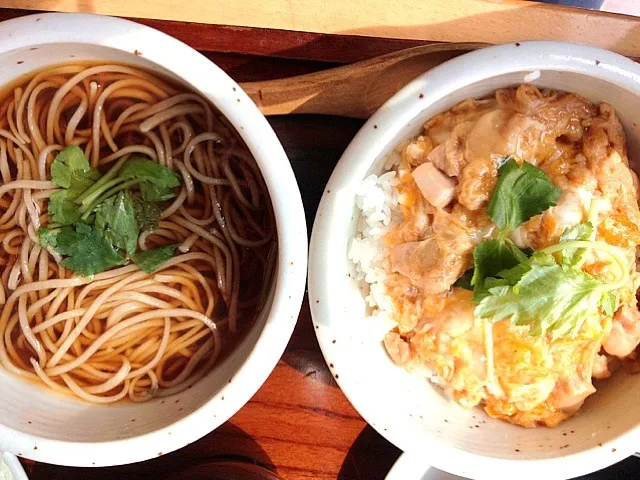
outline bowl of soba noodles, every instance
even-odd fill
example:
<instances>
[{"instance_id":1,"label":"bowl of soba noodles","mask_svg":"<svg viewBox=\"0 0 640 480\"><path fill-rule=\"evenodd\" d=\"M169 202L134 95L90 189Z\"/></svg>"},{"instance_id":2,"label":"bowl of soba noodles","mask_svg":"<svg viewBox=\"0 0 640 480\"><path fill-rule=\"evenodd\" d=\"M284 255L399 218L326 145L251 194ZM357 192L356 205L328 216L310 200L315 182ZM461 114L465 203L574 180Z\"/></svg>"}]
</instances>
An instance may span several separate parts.
<instances>
[{"instance_id":1,"label":"bowl of soba noodles","mask_svg":"<svg viewBox=\"0 0 640 480\"><path fill-rule=\"evenodd\" d=\"M370 424L403 451L420 456L426 451L435 467L466 478L570 478L606 467L634 453L640 444L640 312L638 308L640 225L638 170L640 159L640 69L635 62L610 52L574 44L550 42L524 42L487 48L451 60L413 81L390 100L363 126L336 167L320 204L310 245L309 292L316 332L325 357L347 397Z\"/></svg>"},{"instance_id":2,"label":"bowl of soba noodles","mask_svg":"<svg viewBox=\"0 0 640 480\"><path fill-rule=\"evenodd\" d=\"M173 451L209 433L239 410L266 380L284 350L296 321L305 285L307 236L301 199L290 164L270 125L238 85L206 58L180 42L153 29L124 20L90 15L40 14L0 23L0 221L0 450L39 461L63 465L96 466L136 462Z\"/></svg>"}]
</instances>

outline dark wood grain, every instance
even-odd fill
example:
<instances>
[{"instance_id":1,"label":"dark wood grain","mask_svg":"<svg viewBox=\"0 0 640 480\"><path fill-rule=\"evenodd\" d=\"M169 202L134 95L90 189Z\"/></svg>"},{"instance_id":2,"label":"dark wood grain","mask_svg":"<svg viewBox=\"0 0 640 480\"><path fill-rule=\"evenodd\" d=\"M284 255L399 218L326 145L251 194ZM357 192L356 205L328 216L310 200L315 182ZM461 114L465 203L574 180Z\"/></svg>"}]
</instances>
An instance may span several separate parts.
<instances>
[{"instance_id":1,"label":"dark wood grain","mask_svg":"<svg viewBox=\"0 0 640 480\"><path fill-rule=\"evenodd\" d=\"M245 407L218 429L200 440L180 450L149 461L124 466L98 469L63 467L24 461L31 480L185 480L216 479L216 465L223 461L233 461L265 468L285 480L382 480L400 452L365 423L340 391L323 359L313 331L308 303L305 299L295 331L283 357L267 381ZM334 65L353 62L416 45L422 42L349 36L337 36L259 29L253 29L149 20L136 20L164 31L202 51L238 81L247 81L277 78L329 68ZM326 182L339 157L361 125L361 121L325 116L290 116L269 118L287 153L301 189L310 232L316 208ZM584 478L590 480L639 478L640 462L630 459L613 468ZM31 13L18 10L0 10L0 20Z\"/></svg>"},{"instance_id":2,"label":"dark wood grain","mask_svg":"<svg viewBox=\"0 0 640 480\"><path fill-rule=\"evenodd\" d=\"M397 39L355 35L334 35L273 29L242 27L135 18L131 20L160 30L203 52L234 53L256 56L262 56L343 64L355 62L426 43L421 40ZM13 9L0 9L0 21L39 12Z\"/></svg>"}]
</instances>

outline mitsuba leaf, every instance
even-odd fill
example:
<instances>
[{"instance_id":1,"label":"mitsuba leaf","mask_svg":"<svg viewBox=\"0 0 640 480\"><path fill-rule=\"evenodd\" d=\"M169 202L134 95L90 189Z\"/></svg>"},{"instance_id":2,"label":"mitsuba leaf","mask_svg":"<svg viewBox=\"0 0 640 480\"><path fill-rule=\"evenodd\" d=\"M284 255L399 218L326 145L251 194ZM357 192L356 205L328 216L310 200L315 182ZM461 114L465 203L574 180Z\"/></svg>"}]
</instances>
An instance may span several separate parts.
<instances>
[{"instance_id":1,"label":"mitsuba leaf","mask_svg":"<svg viewBox=\"0 0 640 480\"><path fill-rule=\"evenodd\" d=\"M610 291L605 293L602 297L601 302L601 306L603 311L608 317L612 317L616 309L616 295Z\"/></svg>"},{"instance_id":2,"label":"mitsuba leaf","mask_svg":"<svg viewBox=\"0 0 640 480\"><path fill-rule=\"evenodd\" d=\"M500 229L504 233L509 233L534 216L543 212L550 207L555 205L561 194L561 189L554 185L546 173L528 162L523 162L521 167L513 158L508 158L498 170L499 177L487 208L487 214Z\"/></svg>"},{"instance_id":3,"label":"mitsuba leaf","mask_svg":"<svg viewBox=\"0 0 640 480\"><path fill-rule=\"evenodd\" d=\"M133 255L136 251L139 228L132 195L129 190L125 190L107 199L98 206L96 210L95 227L108 240L116 247L125 250L128 255Z\"/></svg>"},{"instance_id":4,"label":"mitsuba leaf","mask_svg":"<svg viewBox=\"0 0 640 480\"><path fill-rule=\"evenodd\" d=\"M473 287L471 283L474 273L474 269L469 269L460 277L456 281L453 285L455 287L462 288L468 290L473 290Z\"/></svg>"},{"instance_id":5,"label":"mitsuba leaf","mask_svg":"<svg viewBox=\"0 0 640 480\"><path fill-rule=\"evenodd\" d=\"M139 185L140 190L143 200L149 202L161 202L175 197L176 196L174 187L169 187L157 185L147 181L142 181Z\"/></svg>"},{"instance_id":6,"label":"mitsuba leaf","mask_svg":"<svg viewBox=\"0 0 640 480\"><path fill-rule=\"evenodd\" d=\"M54 230L46 228L38 228L37 235L39 240L40 246L44 248L51 247L55 250L55 248L57 245L57 235L59 232L59 230Z\"/></svg>"},{"instance_id":7,"label":"mitsuba leaf","mask_svg":"<svg viewBox=\"0 0 640 480\"><path fill-rule=\"evenodd\" d=\"M61 265L79 275L86 276L91 276L95 274L124 263L125 259L121 257L111 243L99 232L87 224L80 223L75 226L75 230L70 228L60 230L55 236L54 245L45 233L45 238L59 254L67 257L62 261Z\"/></svg>"},{"instance_id":8,"label":"mitsuba leaf","mask_svg":"<svg viewBox=\"0 0 640 480\"><path fill-rule=\"evenodd\" d=\"M70 190L72 194L78 195L90 187L100 176L99 172L91 167L83 151L77 146L69 146L59 152L56 156L51 166L51 178L53 183L60 187Z\"/></svg>"},{"instance_id":9,"label":"mitsuba leaf","mask_svg":"<svg viewBox=\"0 0 640 480\"><path fill-rule=\"evenodd\" d=\"M560 242L576 240L590 241L594 231L594 225L590 222L585 222L579 224L572 228L565 231L560 238ZM562 263L569 266L574 266L579 264L586 254L587 250L584 248L568 248L563 250L562 251Z\"/></svg>"},{"instance_id":10,"label":"mitsuba leaf","mask_svg":"<svg viewBox=\"0 0 640 480\"><path fill-rule=\"evenodd\" d=\"M140 269L149 274L154 272L170 259L171 259L178 244L160 247L150 250L139 252L131 257L132 260Z\"/></svg>"},{"instance_id":11,"label":"mitsuba leaf","mask_svg":"<svg viewBox=\"0 0 640 480\"><path fill-rule=\"evenodd\" d=\"M48 213L50 217L50 222L57 225L62 226L73 225L73 224L81 221L81 216L78 210L77 206L74 202L75 195L70 190L62 189L51 194L49 198L48 209Z\"/></svg>"},{"instance_id":12,"label":"mitsuba leaf","mask_svg":"<svg viewBox=\"0 0 640 480\"><path fill-rule=\"evenodd\" d=\"M169 188L174 188L180 186L180 175L157 162L140 156L132 156L123 166L117 176L129 179L136 179L142 182L147 182L160 187Z\"/></svg>"},{"instance_id":13,"label":"mitsuba leaf","mask_svg":"<svg viewBox=\"0 0 640 480\"><path fill-rule=\"evenodd\" d=\"M159 225L160 216L162 212L162 208L159 203L146 201L140 198L134 198L134 208L137 221L141 232L146 232L155 230Z\"/></svg>"},{"instance_id":14,"label":"mitsuba leaf","mask_svg":"<svg viewBox=\"0 0 640 480\"><path fill-rule=\"evenodd\" d=\"M516 284L499 285L488 288L488 295L484 297L474 311L478 317L497 321L509 318L513 325L529 325L531 334L536 335L551 333L554 339L567 334L575 335L587 319L597 314L601 305L606 312L611 310L612 301L609 292L603 292L603 283L594 277L578 269L558 264L550 254L538 252L528 260L526 268L516 267L521 275ZM513 270L501 273L512 280L516 278Z\"/></svg>"},{"instance_id":15,"label":"mitsuba leaf","mask_svg":"<svg viewBox=\"0 0 640 480\"><path fill-rule=\"evenodd\" d=\"M474 288L474 301L478 302L488 294L485 282L488 277L494 277L501 271L512 268L529 258L510 240L505 238L498 238L485 241L479 244L474 251L474 272L470 283Z\"/></svg>"}]
</instances>

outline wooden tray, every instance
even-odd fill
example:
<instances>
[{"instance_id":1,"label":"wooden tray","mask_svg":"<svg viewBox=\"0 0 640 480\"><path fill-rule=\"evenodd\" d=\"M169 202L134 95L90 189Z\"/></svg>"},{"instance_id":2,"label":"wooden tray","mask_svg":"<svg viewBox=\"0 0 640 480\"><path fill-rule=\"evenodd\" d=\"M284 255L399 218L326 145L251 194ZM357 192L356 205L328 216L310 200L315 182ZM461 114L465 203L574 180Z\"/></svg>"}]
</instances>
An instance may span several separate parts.
<instances>
[{"instance_id":1,"label":"wooden tray","mask_svg":"<svg viewBox=\"0 0 640 480\"><path fill-rule=\"evenodd\" d=\"M631 56L640 56L640 30L634 17L517 0L505 1L470 0L386 0L382 9L380 0L196 0L177 3L170 0L0 0L0 7L74 12L79 11L133 17L291 30L297 31L436 41L503 43L512 41L536 39L576 41L606 48Z\"/></svg>"},{"instance_id":2,"label":"wooden tray","mask_svg":"<svg viewBox=\"0 0 640 480\"><path fill-rule=\"evenodd\" d=\"M294 334L279 364L260 390L230 421L202 439L176 452L145 462L119 467L92 469L69 468L24 461L30 480L96 480L111 479L162 480L172 478L209 478L211 461L242 462L263 466L284 480L383 480L400 452L364 422L341 392L323 358L314 335L308 302L305 298ZM180 39L201 51L237 80L243 82L262 82L244 85L251 92L257 85L264 89L262 105L266 112L267 104L264 100L275 92L273 80L317 72L387 54L392 55L369 62L369 67L385 65L402 55L392 53L406 48L424 45L424 41L409 38L397 39L221 26L143 19L142 23L148 24ZM362 124L361 119L322 115L281 115L268 118L287 152L302 192L309 231L325 184L341 154ZM117 7L113 0L95 0L95 4L83 0L48 2L49 6L63 10L91 9L124 15L151 14L151 9L163 5L159 0L118 2ZM588 478L594 480L635 478L640 468L640 461L629 460ZM325 107L332 102L294 104L277 101L269 105L287 105L291 112L339 113L334 100L332 110ZM183 8L194 16L194 6L186 5L176 8L175 2L167 0L160 12L177 13ZM16 5L28 8L44 8L44 2L0 0L0 5ZM371 103L360 103L361 110L351 110L352 117L365 117L375 105ZM0 20L30 13L23 10L0 10ZM325 73L315 78L314 88L332 83L332 76ZM210 0L207 11L196 17L199 21L208 20L204 14L228 2ZM269 2L244 1L245 8L268 8ZM294 91L299 87L301 78L285 80ZM410 75L418 75L426 63L415 70L407 69ZM467 51L456 46L448 53ZM377 97L379 103L392 89ZM363 7L373 0L362 0ZM236 21L242 20L236 9ZM393 2L399 9L403 2Z\"/></svg>"}]
</instances>

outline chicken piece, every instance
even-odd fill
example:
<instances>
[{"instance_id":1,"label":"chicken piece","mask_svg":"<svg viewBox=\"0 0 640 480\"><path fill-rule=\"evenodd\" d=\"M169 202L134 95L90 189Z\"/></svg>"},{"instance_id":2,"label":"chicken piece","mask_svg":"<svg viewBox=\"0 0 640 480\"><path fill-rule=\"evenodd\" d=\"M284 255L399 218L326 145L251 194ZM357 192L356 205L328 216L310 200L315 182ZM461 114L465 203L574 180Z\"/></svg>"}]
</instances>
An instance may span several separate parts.
<instances>
[{"instance_id":1,"label":"chicken piece","mask_svg":"<svg viewBox=\"0 0 640 480\"><path fill-rule=\"evenodd\" d=\"M599 379L605 379L610 377L612 373L609 368L609 359L606 355L602 355L598 354L595 358L593 363L592 374L592 378Z\"/></svg>"},{"instance_id":2,"label":"chicken piece","mask_svg":"<svg viewBox=\"0 0 640 480\"><path fill-rule=\"evenodd\" d=\"M588 216L589 196L579 191L569 190L564 190L555 207L552 207L543 213L532 218L519 227L510 234L511 240L521 248L532 248L538 250L557 243L564 232L585 220Z\"/></svg>"},{"instance_id":3,"label":"chicken piece","mask_svg":"<svg viewBox=\"0 0 640 480\"><path fill-rule=\"evenodd\" d=\"M467 99L447 111L435 116L425 123L424 129L425 133L432 141L434 146L444 144L456 125L468 121L472 122L478 119L485 113L495 108L496 104L494 99L477 100L475 99Z\"/></svg>"},{"instance_id":4,"label":"chicken piece","mask_svg":"<svg viewBox=\"0 0 640 480\"><path fill-rule=\"evenodd\" d=\"M394 246L391 251L390 261L392 271L397 272L407 277L416 285L428 293L439 293L448 290L451 286L462 274L470 263L468 258L451 252L442 251L434 234L424 241L406 243Z\"/></svg>"},{"instance_id":5,"label":"chicken piece","mask_svg":"<svg viewBox=\"0 0 640 480\"><path fill-rule=\"evenodd\" d=\"M432 233L423 241L406 243L394 246L391 251L391 265L392 271L397 272L409 278L414 284L428 293L438 293L448 290L451 286L472 263L472 252L474 247L490 235L494 227L490 220L485 213L472 212L457 204L450 213L440 210L436 211L433 216Z\"/></svg>"},{"instance_id":6,"label":"chicken piece","mask_svg":"<svg viewBox=\"0 0 640 480\"><path fill-rule=\"evenodd\" d=\"M428 154L427 159L430 162L440 170L444 172L447 165L446 152L445 144L441 144L437 146Z\"/></svg>"},{"instance_id":7,"label":"chicken piece","mask_svg":"<svg viewBox=\"0 0 640 480\"><path fill-rule=\"evenodd\" d=\"M599 112L598 116L591 120L588 126L588 131L584 138L583 149L583 153L590 163L592 167L607 156L610 148L616 150L624 158L627 165L626 157L627 153L626 148L626 137L622 126L613 108L608 103L601 103L599 106Z\"/></svg>"},{"instance_id":8,"label":"chicken piece","mask_svg":"<svg viewBox=\"0 0 640 480\"><path fill-rule=\"evenodd\" d=\"M584 133L582 122L587 121L596 113L594 105L588 100L575 94L569 93L545 90L541 91L533 85L522 85L516 89L501 89L496 92L496 98L499 106L506 110L511 110L529 117L541 124L544 130L545 137L553 141L560 137L564 137L571 142L576 142L580 140Z\"/></svg>"},{"instance_id":9,"label":"chicken piece","mask_svg":"<svg viewBox=\"0 0 640 480\"><path fill-rule=\"evenodd\" d=\"M457 189L457 198L458 202L470 210L478 210L485 206L489 201L492 192L496 185L498 173L497 163L492 157L471 161L462 172Z\"/></svg>"},{"instance_id":10,"label":"chicken piece","mask_svg":"<svg viewBox=\"0 0 640 480\"><path fill-rule=\"evenodd\" d=\"M402 149L401 154L402 160L401 169L406 169L408 170L420 165L425 162L433 149L432 141L428 137L420 136L410 142Z\"/></svg>"},{"instance_id":11,"label":"chicken piece","mask_svg":"<svg viewBox=\"0 0 640 480\"><path fill-rule=\"evenodd\" d=\"M536 154L541 142L541 138L544 128L542 124L523 114L500 110L494 110L482 116L475 124L469 133L466 140L465 157L470 162L474 160L511 155L530 161L535 160Z\"/></svg>"},{"instance_id":12,"label":"chicken piece","mask_svg":"<svg viewBox=\"0 0 640 480\"><path fill-rule=\"evenodd\" d=\"M588 396L596 392L596 390L593 386L590 379L581 378L577 376L567 376L558 380L554 389L549 398L551 405L557 409L561 410L570 415L575 414L580 408Z\"/></svg>"},{"instance_id":13,"label":"chicken piece","mask_svg":"<svg viewBox=\"0 0 640 480\"><path fill-rule=\"evenodd\" d=\"M431 163L427 162L417 167L411 174L413 178L425 199L432 205L437 208L442 208L449 204L453 198L456 184L454 181L439 170Z\"/></svg>"},{"instance_id":14,"label":"chicken piece","mask_svg":"<svg viewBox=\"0 0 640 480\"><path fill-rule=\"evenodd\" d=\"M621 358L623 358L631 354L640 343L640 313L636 307L624 304L616 312L613 319L613 324L609 336L606 340L603 345L604 350L609 354Z\"/></svg>"},{"instance_id":15,"label":"chicken piece","mask_svg":"<svg viewBox=\"0 0 640 480\"><path fill-rule=\"evenodd\" d=\"M451 177L458 176L467 164L468 162L465 156L466 141L469 134L472 130L475 124L474 122L468 121L456 125L444 144L437 147L444 151L439 152L430 159L434 165Z\"/></svg>"},{"instance_id":16,"label":"chicken piece","mask_svg":"<svg viewBox=\"0 0 640 480\"><path fill-rule=\"evenodd\" d=\"M409 344L396 332L390 331L385 336L383 342L388 354L395 364L399 366L405 365L409 362L411 355Z\"/></svg>"},{"instance_id":17,"label":"chicken piece","mask_svg":"<svg viewBox=\"0 0 640 480\"><path fill-rule=\"evenodd\" d=\"M443 211L436 211L433 217L432 228L433 232L437 235L438 241L444 250L453 252L459 255L471 255L473 249L477 244L491 236L492 231L495 227L485 212L471 211L456 203L450 213Z\"/></svg>"}]
</instances>

